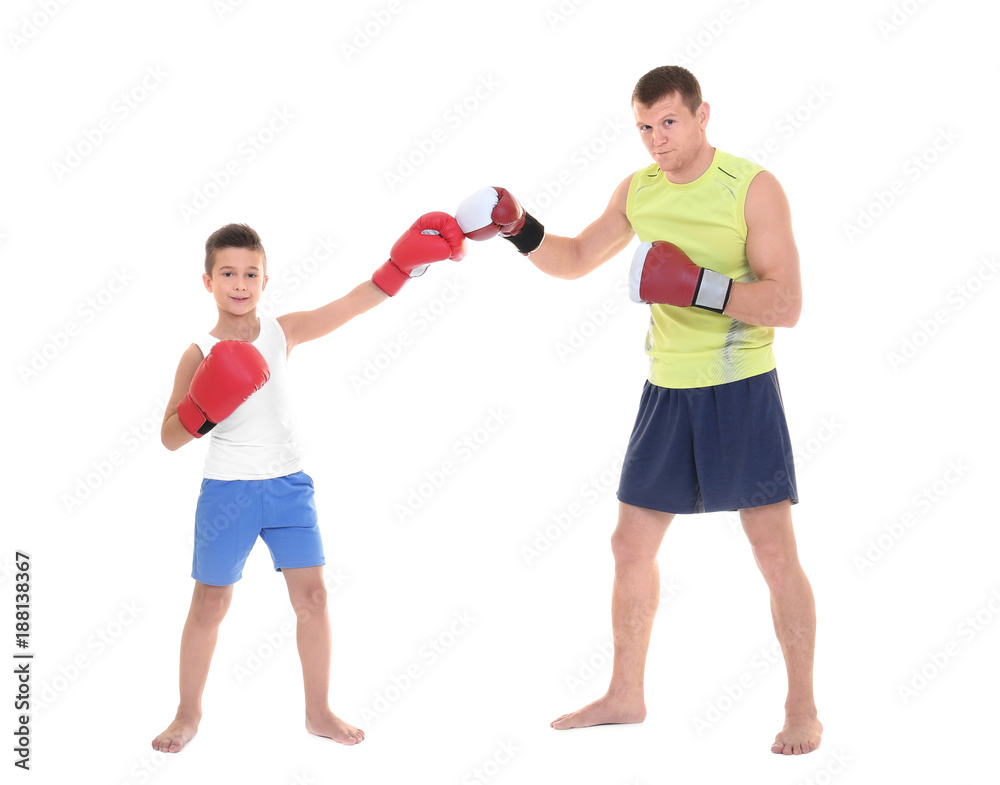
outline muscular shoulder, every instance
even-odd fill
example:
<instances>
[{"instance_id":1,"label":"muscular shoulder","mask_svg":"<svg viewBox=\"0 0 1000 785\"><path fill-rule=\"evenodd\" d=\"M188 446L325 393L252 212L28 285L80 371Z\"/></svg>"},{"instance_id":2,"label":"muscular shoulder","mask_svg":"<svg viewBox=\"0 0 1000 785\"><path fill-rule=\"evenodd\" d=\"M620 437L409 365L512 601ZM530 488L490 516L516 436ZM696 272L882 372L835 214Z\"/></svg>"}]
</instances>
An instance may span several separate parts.
<instances>
[{"instance_id":1,"label":"muscular shoulder","mask_svg":"<svg viewBox=\"0 0 1000 785\"><path fill-rule=\"evenodd\" d=\"M770 171L762 170L753 177L748 190L745 207L745 215L748 226L752 226L760 221L787 216L789 212L788 200L784 191L776 177Z\"/></svg>"},{"instance_id":2,"label":"muscular shoulder","mask_svg":"<svg viewBox=\"0 0 1000 785\"><path fill-rule=\"evenodd\" d=\"M627 176L616 188L612 196L611 204L620 209L623 214L625 211L628 195L632 181L636 173Z\"/></svg>"}]
</instances>

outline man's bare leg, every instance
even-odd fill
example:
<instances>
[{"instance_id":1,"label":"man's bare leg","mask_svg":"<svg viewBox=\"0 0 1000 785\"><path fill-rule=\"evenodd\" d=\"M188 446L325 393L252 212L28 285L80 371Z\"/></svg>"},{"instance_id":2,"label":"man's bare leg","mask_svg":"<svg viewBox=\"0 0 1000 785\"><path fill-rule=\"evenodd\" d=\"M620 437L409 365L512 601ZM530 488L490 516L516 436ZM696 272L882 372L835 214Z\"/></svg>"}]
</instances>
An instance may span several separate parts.
<instances>
[{"instance_id":1,"label":"man's bare leg","mask_svg":"<svg viewBox=\"0 0 1000 785\"><path fill-rule=\"evenodd\" d=\"M291 602L297 617L297 645L302 666L306 709L306 729L311 733L348 745L353 745L365 739L363 731L341 720L331 712L328 701L332 645L332 636L327 607L327 593L323 579L323 567L318 566L301 568L283 568Z\"/></svg>"},{"instance_id":2,"label":"man's bare leg","mask_svg":"<svg viewBox=\"0 0 1000 785\"><path fill-rule=\"evenodd\" d=\"M565 729L607 724L642 722L647 714L644 699L644 669L652 627L659 601L659 574L656 555L673 515L620 503L618 524L612 538L612 549L615 560L615 575L612 602L612 619L614 643L613 673L607 693L601 698L576 711L561 716L551 723L552 728Z\"/></svg>"},{"instance_id":3,"label":"man's bare leg","mask_svg":"<svg viewBox=\"0 0 1000 785\"><path fill-rule=\"evenodd\" d=\"M233 586L212 586L196 581L188 616L182 634L180 657L180 702L173 722L152 741L152 748L162 752L179 752L196 733L202 714L201 701L217 639L219 627L231 603Z\"/></svg>"},{"instance_id":4,"label":"man's bare leg","mask_svg":"<svg viewBox=\"0 0 1000 785\"><path fill-rule=\"evenodd\" d=\"M813 668L816 622L815 604L810 584L799 562L791 516L791 503L787 500L780 503L740 511L742 523L753 550L754 556L769 588L774 626L785 659L788 683L784 726L770 749L776 754L795 755L811 752L820 746L822 725L818 719L813 692Z\"/></svg>"}]
</instances>

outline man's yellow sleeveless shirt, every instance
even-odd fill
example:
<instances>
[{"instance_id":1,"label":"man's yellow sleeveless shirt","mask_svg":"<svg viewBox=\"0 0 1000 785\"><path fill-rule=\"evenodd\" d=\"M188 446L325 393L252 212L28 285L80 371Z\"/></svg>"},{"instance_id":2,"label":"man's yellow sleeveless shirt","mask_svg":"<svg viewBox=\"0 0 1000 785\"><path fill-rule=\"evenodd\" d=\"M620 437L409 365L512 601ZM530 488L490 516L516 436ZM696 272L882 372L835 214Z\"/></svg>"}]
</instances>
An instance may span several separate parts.
<instances>
[{"instance_id":1,"label":"man's yellow sleeveless shirt","mask_svg":"<svg viewBox=\"0 0 1000 785\"><path fill-rule=\"evenodd\" d=\"M655 163L633 174L627 198L626 215L641 242L668 241L678 246L698 265L721 273L741 283L756 280L746 258L747 227L743 210L750 182L764 168L747 160L716 150L710 168L699 178L687 184L672 184ZM772 348L774 328L751 325L702 308L653 304L645 351L650 357L649 382L664 388L688 388L718 385L754 376L776 368Z\"/></svg>"}]
</instances>

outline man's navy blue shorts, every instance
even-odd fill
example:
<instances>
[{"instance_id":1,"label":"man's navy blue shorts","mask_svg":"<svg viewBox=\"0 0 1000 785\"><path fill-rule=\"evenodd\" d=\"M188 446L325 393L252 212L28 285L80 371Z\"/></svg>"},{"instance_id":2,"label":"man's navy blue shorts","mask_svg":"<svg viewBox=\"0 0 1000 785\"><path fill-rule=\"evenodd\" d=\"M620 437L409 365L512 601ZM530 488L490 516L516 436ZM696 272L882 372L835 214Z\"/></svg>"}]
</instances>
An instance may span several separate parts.
<instances>
[{"instance_id":1,"label":"man's navy blue shorts","mask_svg":"<svg viewBox=\"0 0 1000 785\"><path fill-rule=\"evenodd\" d=\"M684 389L664 388L645 382L638 414L623 463L617 499L635 506L678 514L737 510L771 504L790 499L793 504L798 502L792 450L776 370L723 385Z\"/></svg>"}]
</instances>

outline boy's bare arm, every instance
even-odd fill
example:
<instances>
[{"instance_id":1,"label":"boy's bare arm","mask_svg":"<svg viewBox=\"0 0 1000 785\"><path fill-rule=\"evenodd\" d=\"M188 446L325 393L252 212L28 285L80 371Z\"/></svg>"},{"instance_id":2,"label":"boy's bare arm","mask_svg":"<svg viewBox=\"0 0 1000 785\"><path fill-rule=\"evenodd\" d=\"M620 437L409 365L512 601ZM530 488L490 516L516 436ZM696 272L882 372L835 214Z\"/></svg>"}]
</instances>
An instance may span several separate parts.
<instances>
[{"instance_id":1,"label":"boy's bare arm","mask_svg":"<svg viewBox=\"0 0 1000 785\"><path fill-rule=\"evenodd\" d=\"M285 334L289 352L296 345L324 336L385 300L389 297L370 280L359 285L346 295L312 311L303 311L290 313L276 318Z\"/></svg>"},{"instance_id":2,"label":"boy's bare arm","mask_svg":"<svg viewBox=\"0 0 1000 785\"><path fill-rule=\"evenodd\" d=\"M196 438L184 428L179 419L177 412L177 408L180 401L188 392L194 375L203 358L201 351L197 345L192 344L185 351L179 363L175 376L174 387L166 407L161 432L161 441L169 450L173 451Z\"/></svg>"},{"instance_id":3,"label":"boy's bare arm","mask_svg":"<svg viewBox=\"0 0 1000 785\"><path fill-rule=\"evenodd\" d=\"M574 238L563 237L546 233L540 247L529 255L528 259L543 272L558 278L573 279L586 275L613 257L627 246L635 234L626 216L626 203L629 185L633 176L629 175L616 189L604 213Z\"/></svg>"}]
</instances>

